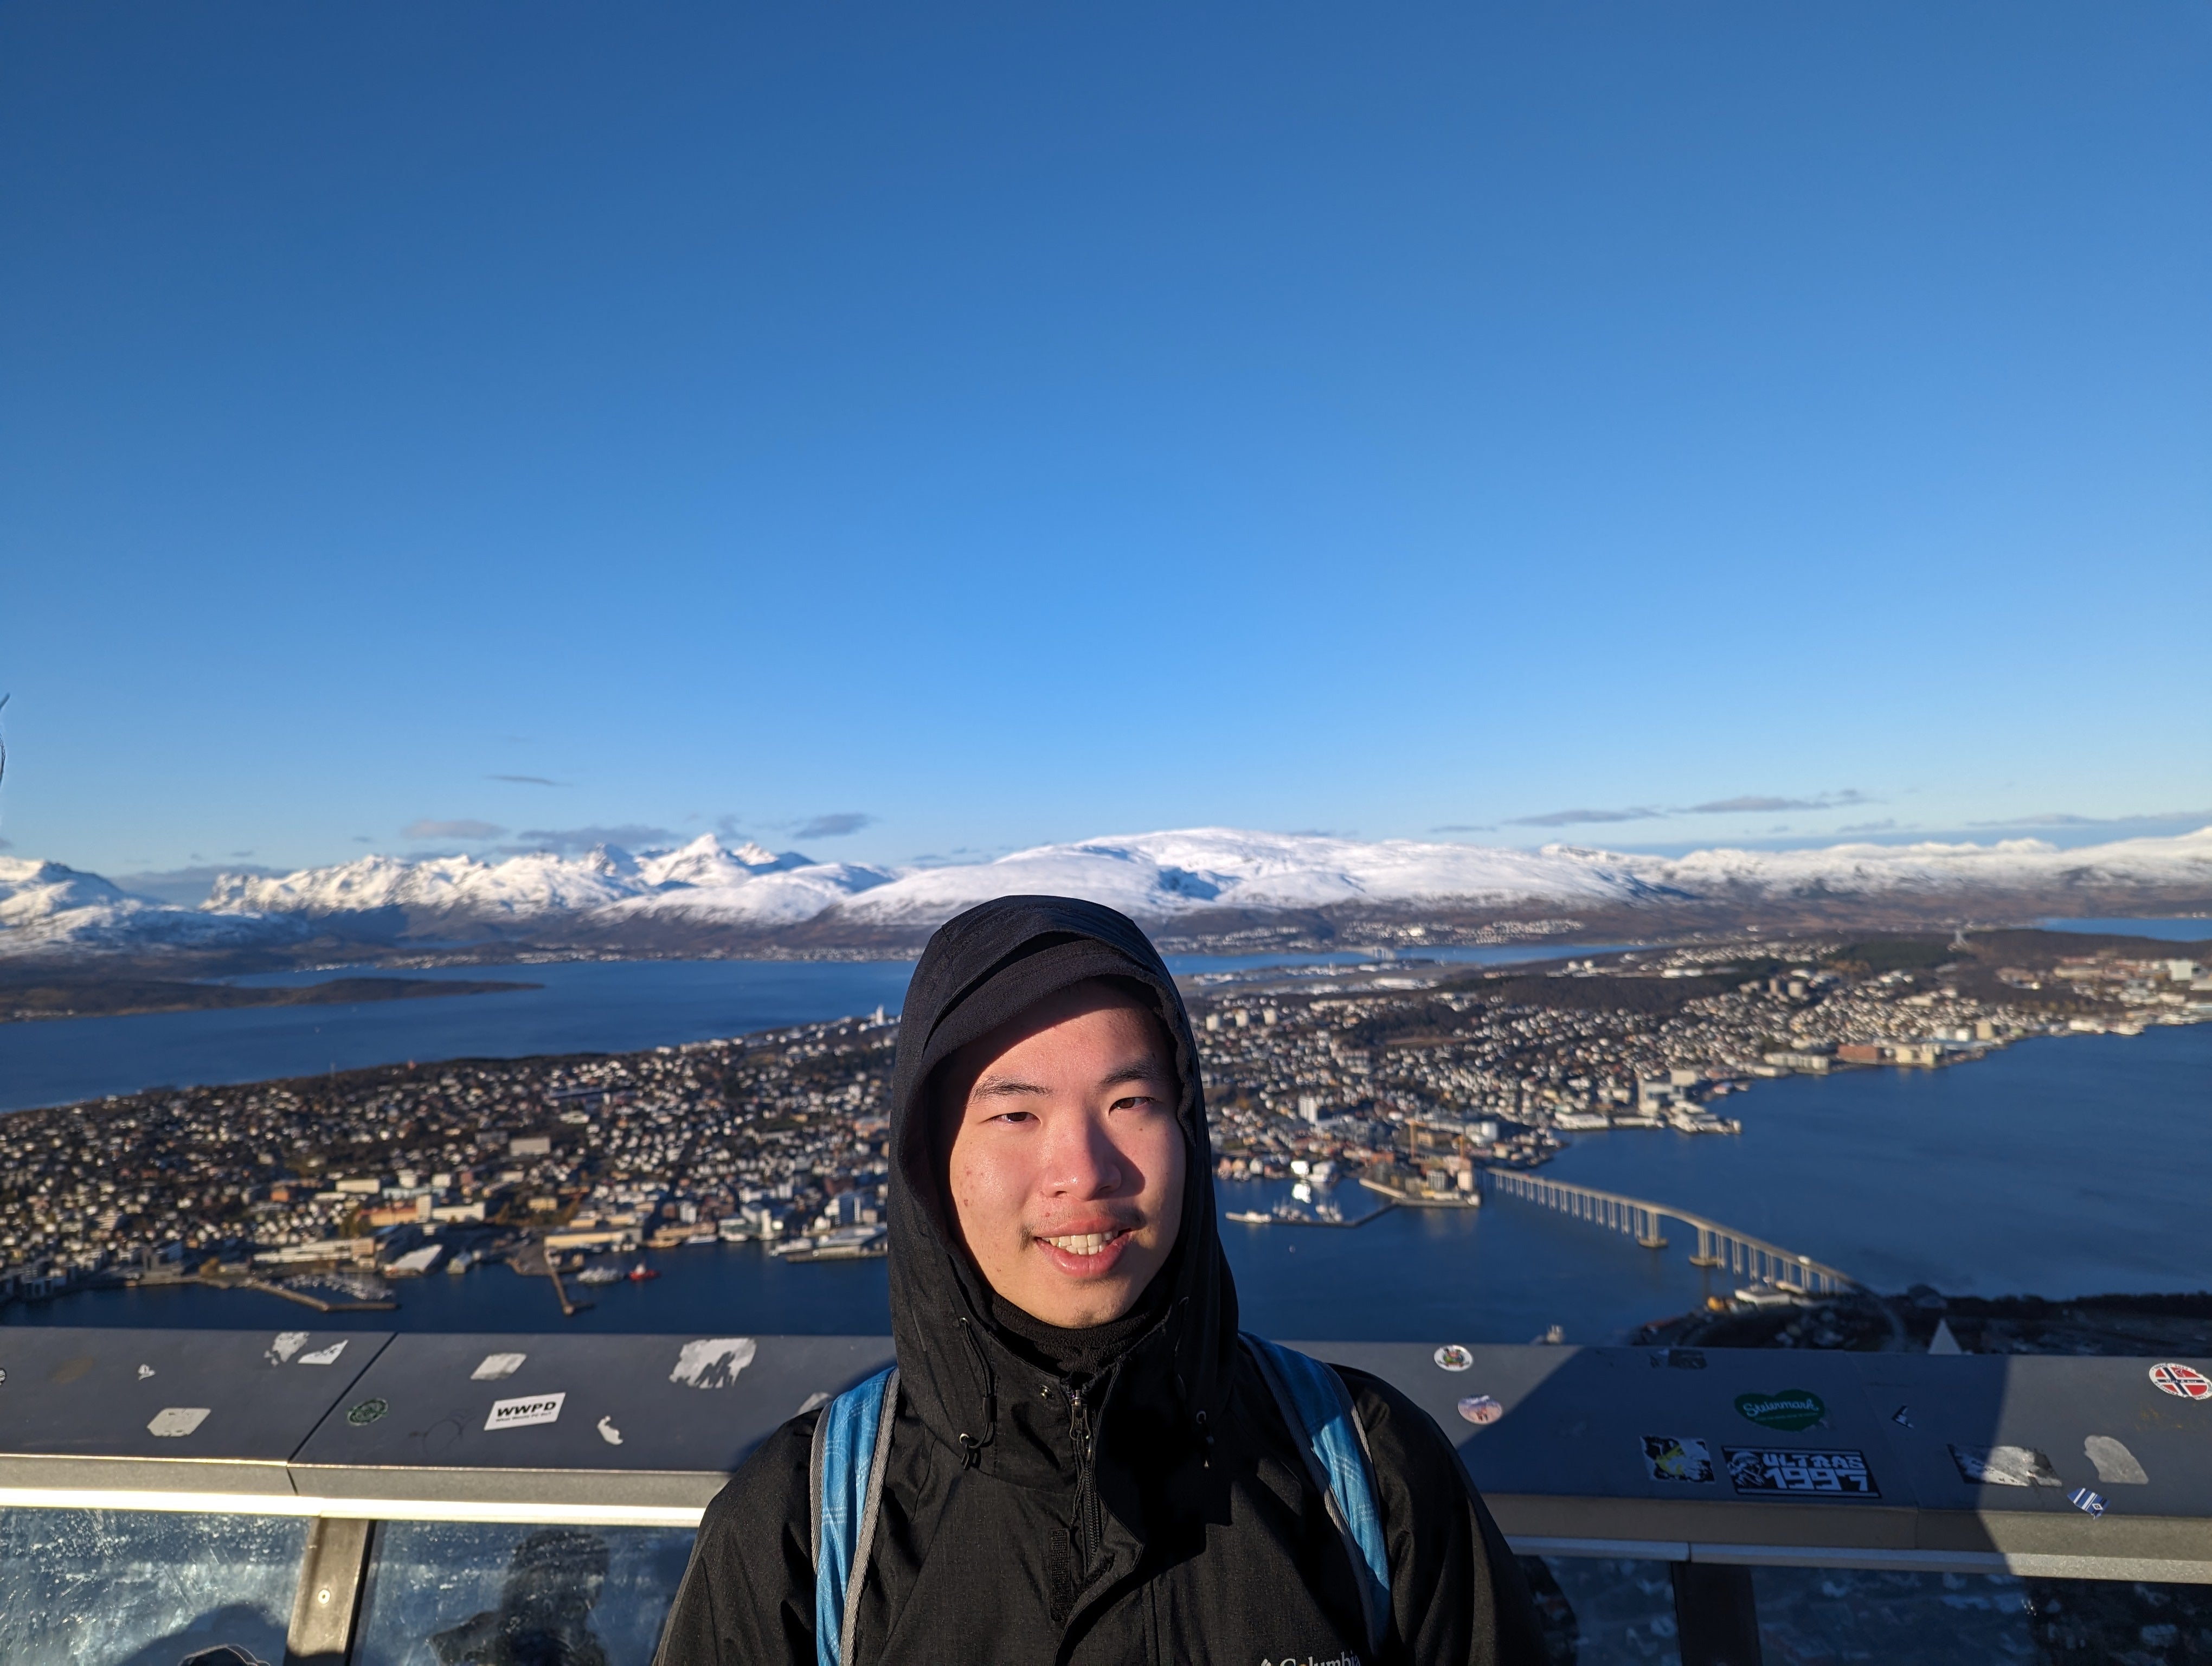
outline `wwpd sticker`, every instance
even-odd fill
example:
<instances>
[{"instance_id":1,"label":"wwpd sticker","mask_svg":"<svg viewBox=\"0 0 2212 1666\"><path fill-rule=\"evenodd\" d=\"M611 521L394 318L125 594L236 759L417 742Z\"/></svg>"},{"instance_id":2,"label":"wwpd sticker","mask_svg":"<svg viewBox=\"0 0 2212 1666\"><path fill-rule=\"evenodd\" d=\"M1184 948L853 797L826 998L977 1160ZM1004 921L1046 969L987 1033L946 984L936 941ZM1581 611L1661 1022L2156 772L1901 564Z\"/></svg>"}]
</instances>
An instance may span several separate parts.
<instances>
[{"instance_id":1,"label":"wwpd sticker","mask_svg":"<svg viewBox=\"0 0 2212 1666\"><path fill-rule=\"evenodd\" d=\"M494 1401L483 1428L488 1431L556 1423L566 1397L564 1392Z\"/></svg>"},{"instance_id":2,"label":"wwpd sticker","mask_svg":"<svg viewBox=\"0 0 2212 1666\"><path fill-rule=\"evenodd\" d=\"M1759 1448L1726 1448L1723 1454L1732 1483L1738 1494L1832 1495L1879 1497L1880 1493L1862 1453L1855 1450L1811 1450Z\"/></svg>"}]
</instances>

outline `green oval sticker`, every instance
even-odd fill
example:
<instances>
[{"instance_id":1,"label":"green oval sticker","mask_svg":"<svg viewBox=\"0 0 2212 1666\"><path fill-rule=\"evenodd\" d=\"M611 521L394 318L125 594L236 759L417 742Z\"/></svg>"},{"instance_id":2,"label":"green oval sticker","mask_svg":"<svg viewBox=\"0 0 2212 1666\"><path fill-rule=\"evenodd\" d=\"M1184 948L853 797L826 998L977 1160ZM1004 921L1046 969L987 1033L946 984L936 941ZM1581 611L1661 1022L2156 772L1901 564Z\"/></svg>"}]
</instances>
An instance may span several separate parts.
<instances>
[{"instance_id":1,"label":"green oval sticker","mask_svg":"<svg viewBox=\"0 0 2212 1666\"><path fill-rule=\"evenodd\" d=\"M383 1417L389 1409L388 1404L384 1399L373 1397L357 1403L349 1408L346 1415L348 1422L357 1426L364 1426Z\"/></svg>"},{"instance_id":2,"label":"green oval sticker","mask_svg":"<svg viewBox=\"0 0 2212 1666\"><path fill-rule=\"evenodd\" d=\"M1801 1432L1821 1421L1827 1414L1824 1402L1811 1391L1801 1389L1786 1389L1771 1393L1748 1393L1738 1395L1734 1402L1738 1412L1745 1419L1764 1427L1787 1432Z\"/></svg>"}]
</instances>

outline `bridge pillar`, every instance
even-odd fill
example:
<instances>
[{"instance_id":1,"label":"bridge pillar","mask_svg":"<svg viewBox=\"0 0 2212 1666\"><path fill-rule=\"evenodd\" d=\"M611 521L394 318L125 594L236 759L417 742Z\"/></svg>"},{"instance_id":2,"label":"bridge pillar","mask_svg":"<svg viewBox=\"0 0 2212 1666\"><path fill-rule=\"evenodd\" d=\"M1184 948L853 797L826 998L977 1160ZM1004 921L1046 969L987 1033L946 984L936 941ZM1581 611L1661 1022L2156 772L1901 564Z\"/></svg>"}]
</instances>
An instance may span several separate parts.
<instances>
[{"instance_id":1,"label":"bridge pillar","mask_svg":"<svg viewBox=\"0 0 2212 1666\"><path fill-rule=\"evenodd\" d=\"M1692 1265L1713 1269L1723 1267L1724 1263L1715 1253L1714 1233L1710 1227L1700 1225L1698 1229L1698 1252L1691 1257Z\"/></svg>"}]
</instances>

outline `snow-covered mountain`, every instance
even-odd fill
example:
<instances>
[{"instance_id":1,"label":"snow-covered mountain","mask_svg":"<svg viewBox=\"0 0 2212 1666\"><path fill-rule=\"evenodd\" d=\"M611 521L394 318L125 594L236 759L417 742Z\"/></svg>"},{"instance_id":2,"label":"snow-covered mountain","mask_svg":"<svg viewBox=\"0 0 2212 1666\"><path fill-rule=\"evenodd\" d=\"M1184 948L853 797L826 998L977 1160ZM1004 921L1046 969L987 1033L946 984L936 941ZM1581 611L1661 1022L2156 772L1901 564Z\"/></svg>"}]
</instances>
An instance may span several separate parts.
<instances>
[{"instance_id":1,"label":"snow-covered mountain","mask_svg":"<svg viewBox=\"0 0 2212 1666\"><path fill-rule=\"evenodd\" d=\"M230 918L131 895L100 877L52 862L0 857L0 955L148 947L216 948L293 939L301 934L298 922L285 918Z\"/></svg>"},{"instance_id":2,"label":"snow-covered mountain","mask_svg":"<svg viewBox=\"0 0 2212 1666\"><path fill-rule=\"evenodd\" d=\"M1783 852L1711 849L1674 859L1552 845L1534 851L1409 841L1364 842L1221 829L1182 830L1036 847L982 864L898 870L721 844L710 834L674 850L637 855L608 847L574 858L544 852L493 861L463 856L412 860L380 855L272 878L223 876L201 909L170 907L56 864L0 860L0 952L277 942L312 934L523 938L549 945L686 943L806 926L811 941L875 941L921 932L982 899L1040 891L1091 897L1155 926L1217 911L1247 916L1302 910L1649 909L1680 905L1990 904L2022 912L2092 898L2107 907L2212 899L2212 827L2191 834L2063 850L2034 840L1893 846L1859 844Z\"/></svg>"}]
</instances>

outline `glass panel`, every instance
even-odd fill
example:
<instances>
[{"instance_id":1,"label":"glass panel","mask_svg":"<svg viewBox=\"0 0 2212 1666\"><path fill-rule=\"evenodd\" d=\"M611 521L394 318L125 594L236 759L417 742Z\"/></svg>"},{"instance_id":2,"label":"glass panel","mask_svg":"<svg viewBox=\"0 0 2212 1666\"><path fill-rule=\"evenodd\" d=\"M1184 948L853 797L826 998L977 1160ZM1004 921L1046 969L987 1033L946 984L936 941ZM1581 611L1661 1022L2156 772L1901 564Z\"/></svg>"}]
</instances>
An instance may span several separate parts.
<instances>
[{"instance_id":1,"label":"glass panel","mask_svg":"<svg viewBox=\"0 0 2212 1666\"><path fill-rule=\"evenodd\" d=\"M1771 1666L1798 1666L1802 1663L1872 1660L1891 1666L1961 1666L1968 1663L2018 1663L2044 1660L2029 1612L2026 1582L2010 1576L1880 1572L1759 1566L1753 1573L1763 1655Z\"/></svg>"},{"instance_id":2,"label":"glass panel","mask_svg":"<svg viewBox=\"0 0 2212 1666\"><path fill-rule=\"evenodd\" d=\"M1544 1626L1548 1658L1580 1666L1679 1666L1674 1596L1669 1567L1664 1561L1564 1557L1521 1559Z\"/></svg>"},{"instance_id":3,"label":"glass panel","mask_svg":"<svg viewBox=\"0 0 2212 1666\"><path fill-rule=\"evenodd\" d=\"M2187 1662L2212 1660L2212 1586L2108 1581L2031 1579L2024 1582L2035 1630L2049 1658L2054 1661L2100 1661Z\"/></svg>"},{"instance_id":4,"label":"glass panel","mask_svg":"<svg viewBox=\"0 0 2212 1666\"><path fill-rule=\"evenodd\" d=\"M12 1510L0 1513L0 1659L11 1666L174 1666L185 1656L226 1643L263 1662L281 1662L309 1524L303 1518L108 1511Z\"/></svg>"},{"instance_id":5,"label":"glass panel","mask_svg":"<svg viewBox=\"0 0 2212 1666\"><path fill-rule=\"evenodd\" d=\"M627 1529L392 1523L379 1527L351 1666L648 1666L688 1558L695 1533L691 1529Z\"/></svg>"}]
</instances>

